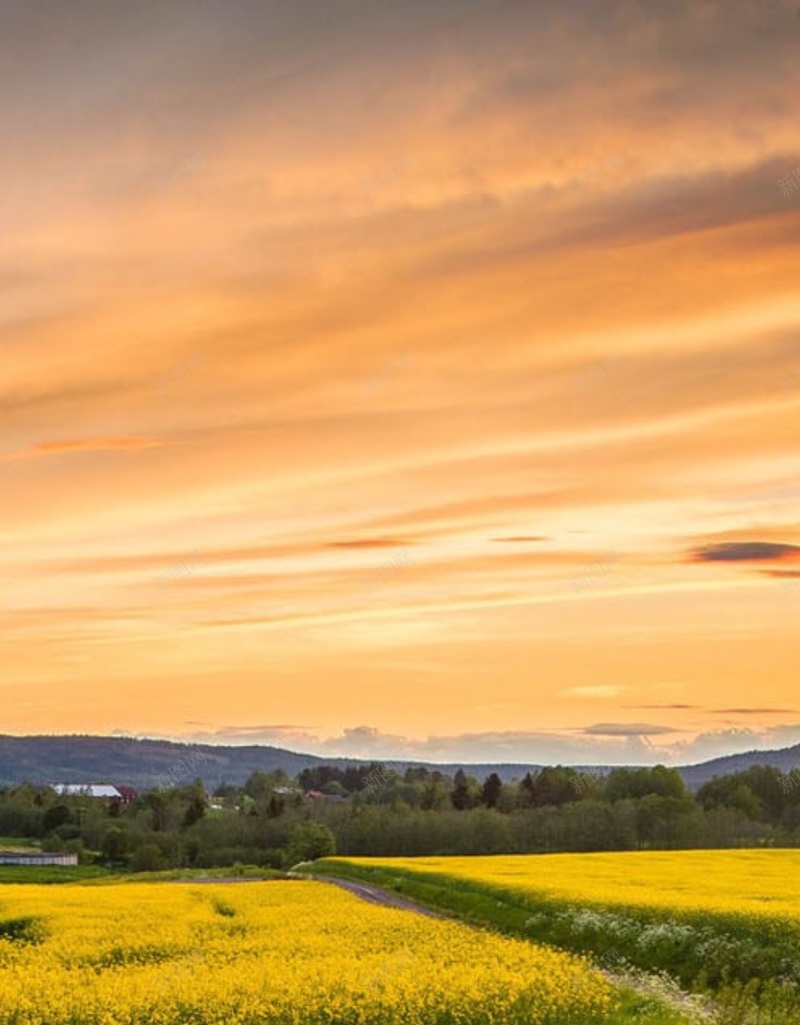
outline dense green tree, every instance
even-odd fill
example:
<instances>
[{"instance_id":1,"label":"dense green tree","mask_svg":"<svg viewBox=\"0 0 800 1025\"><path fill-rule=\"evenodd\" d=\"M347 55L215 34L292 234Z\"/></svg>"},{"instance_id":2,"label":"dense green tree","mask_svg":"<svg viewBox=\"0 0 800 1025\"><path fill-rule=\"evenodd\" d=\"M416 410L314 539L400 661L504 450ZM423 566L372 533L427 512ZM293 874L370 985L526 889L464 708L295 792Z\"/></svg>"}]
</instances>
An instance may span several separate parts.
<instances>
[{"instance_id":1,"label":"dense green tree","mask_svg":"<svg viewBox=\"0 0 800 1025\"><path fill-rule=\"evenodd\" d=\"M204 787L201 780L197 780L189 793L188 803L183 816L183 826L190 827L203 818L206 812L206 796Z\"/></svg>"},{"instance_id":2,"label":"dense green tree","mask_svg":"<svg viewBox=\"0 0 800 1025\"><path fill-rule=\"evenodd\" d=\"M451 794L451 801L454 808L458 811L463 811L471 807L471 795L468 781L465 772L460 768L456 773L454 779L454 785Z\"/></svg>"},{"instance_id":3,"label":"dense green tree","mask_svg":"<svg viewBox=\"0 0 800 1025\"><path fill-rule=\"evenodd\" d=\"M128 867L135 872L141 872L158 871L167 867L166 863L158 846L154 843L145 843L134 852L129 861Z\"/></svg>"},{"instance_id":4,"label":"dense green tree","mask_svg":"<svg viewBox=\"0 0 800 1025\"><path fill-rule=\"evenodd\" d=\"M255 771L249 776L243 788L245 793L254 799L259 807L265 807L274 790L278 786L286 786L290 781L282 771L270 772L261 772Z\"/></svg>"},{"instance_id":5,"label":"dense green tree","mask_svg":"<svg viewBox=\"0 0 800 1025\"><path fill-rule=\"evenodd\" d=\"M55 830L59 827L70 822L72 816L70 808L62 803L52 805L45 810L42 821L42 826L45 832L49 833Z\"/></svg>"},{"instance_id":6,"label":"dense green tree","mask_svg":"<svg viewBox=\"0 0 800 1025\"><path fill-rule=\"evenodd\" d=\"M159 790L151 790L146 793L142 799L142 805L150 812L151 824L153 831L159 831L167 828L167 800L164 794Z\"/></svg>"},{"instance_id":7,"label":"dense green tree","mask_svg":"<svg viewBox=\"0 0 800 1025\"><path fill-rule=\"evenodd\" d=\"M343 774L341 770L334 766L323 765L303 770L298 776L298 784L303 791L314 790L320 790L327 783L335 781L341 781ZM365 778L372 771L381 769L379 763L373 763L367 768L362 768L361 771Z\"/></svg>"},{"instance_id":8,"label":"dense green tree","mask_svg":"<svg viewBox=\"0 0 800 1025\"><path fill-rule=\"evenodd\" d=\"M425 810L430 811L434 810L439 811L448 806L449 803L447 791L441 781L434 780L432 777L423 785L420 795L420 807Z\"/></svg>"},{"instance_id":9,"label":"dense green tree","mask_svg":"<svg viewBox=\"0 0 800 1025\"><path fill-rule=\"evenodd\" d=\"M686 796L686 789L682 778L678 770L659 765L652 768L618 769L609 774L605 787L605 797L612 801L629 798L641 798L651 795L680 798Z\"/></svg>"},{"instance_id":10,"label":"dense green tree","mask_svg":"<svg viewBox=\"0 0 800 1025\"><path fill-rule=\"evenodd\" d=\"M269 799L267 810L269 817L276 818L285 812L285 801L283 796L274 792Z\"/></svg>"},{"instance_id":11,"label":"dense green tree","mask_svg":"<svg viewBox=\"0 0 800 1025\"><path fill-rule=\"evenodd\" d=\"M492 772L485 780L481 790L481 803L489 808L496 808L502 789L502 781L497 773Z\"/></svg>"},{"instance_id":12,"label":"dense green tree","mask_svg":"<svg viewBox=\"0 0 800 1025\"><path fill-rule=\"evenodd\" d=\"M580 799L580 789L577 784L578 776L575 770L558 766L543 768L534 779L531 793L533 805L537 807L548 806L560 806Z\"/></svg>"},{"instance_id":13,"label":"dense green tree","mask_svg":"<svg viewBox=\"0 0 800 1025\"><path fill-rule=\"evenodd\" d=\"M700 787L697 793L697 801L707 810L726 807L738 809L752 819L783 823L792 804L791 793L781 781L782 777L778 770L769 766L755 766L743 772L714 778Z\"/></svg>"},{"instance_id":14,"label":"dense green tree","mask_svg":"<svg viewBox=\"0 0 800 1025\"><path fill-rule=\"evenodd\" d=\"M331 856L336 853L336 837L332 830L324 823L313 820L309 820L296 826L291 834L290 853L290 858L296 862L308 861Z\"/></svg>"},{"instance_id":15,"label":"dense green tree","mask_svg":"<svg viewBox=\"0 0 800 1025\"><path fill-rule=\"evenodd\" d=\"M534 776L528 771L518 785L518 803L520 807L525 808L532 807L534 803Z\"/></svg>"},{"instance_id":16,"label":"dense green tree","mask_svg":"<svg viewBox=\"0 0 800 1025\"><path fill-rule=\"evenodd\" d=\"M101 852L104 858L108 861L114 864L122 864L127 860L128 854L128 846L126 833L119 826L112 826L107 831L103 839Z\"/></svg>"}]
</instances>

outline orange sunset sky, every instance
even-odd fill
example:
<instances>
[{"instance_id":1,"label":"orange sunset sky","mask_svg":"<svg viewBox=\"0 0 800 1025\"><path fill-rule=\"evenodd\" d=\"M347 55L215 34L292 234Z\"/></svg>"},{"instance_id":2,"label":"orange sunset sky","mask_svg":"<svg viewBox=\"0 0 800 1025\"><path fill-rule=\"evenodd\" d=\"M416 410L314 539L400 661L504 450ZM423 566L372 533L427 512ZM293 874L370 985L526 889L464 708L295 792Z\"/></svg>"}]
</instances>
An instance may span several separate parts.
<instances>
[{"instance_id":1,"label":"orange sunset sky","mask_svg":"<svg viewBox=\"0 0 800 1025\"><path fill-rule=\"evenodd\" d=\"M542 0L447 0L440 3L290 2L59 3L40 0L5 13L0 66L4 152L0 215L2 628L0 632L1 733L112 733L279 746L318 753L472 761L679 762L800 741L800 449L800 21L795 4L778 0Z\"/></svg>"}]
</instances>

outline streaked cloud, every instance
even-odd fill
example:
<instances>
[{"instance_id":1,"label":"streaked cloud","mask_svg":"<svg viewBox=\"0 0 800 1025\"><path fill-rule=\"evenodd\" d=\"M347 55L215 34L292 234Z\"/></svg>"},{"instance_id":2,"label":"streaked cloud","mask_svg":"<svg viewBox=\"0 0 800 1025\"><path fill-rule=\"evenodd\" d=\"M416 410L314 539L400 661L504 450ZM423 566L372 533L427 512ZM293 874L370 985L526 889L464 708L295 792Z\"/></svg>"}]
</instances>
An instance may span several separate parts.
<instances>
[{"instance_id":1,"label":"streaked cloud","mask_svg":"<svg viewBox=\"0 0 800 1025\"><path fill-rule=\"evenodd\" d=\"M800 554L800 546L792 544L783 544L771 542L724 542L710 544L696 549L693 554L694 561L766 561L798 558Z\"/></svg>"},{"instance_id":2,"label":"streaked cloud","mask_svg":"<svg viewBox=\"0 0 800 1025\"><path fill-rule=\"evenodd\" d=\"M336 541L329 544L330 548L356 549L385 548L401 548L413 543L403 538L366 538L347 541Z\"/></svg>"},{"instance_id":3,"label":"streaked cloud","mask_svg":"<svg viewBox=\"0 0 800 1025\"><path fill-rule=\"evenodd\" d=\"M786 708L754 707L752 708L731 708L715 709L711 711L721 714L756 715L797 714L797 709Z\"/></svg>"},{"instance_id":4,"label":"streaked cloud","mask_svg":"<svg viewBox=\"0 0 800 1025\"><path fill-rule=\"evenodd\" d=\"M163 443L154 437L99 437L97 438L69 439L36 443L25 451L8 457L14 459L37 456L57 455L84 452L119 451L138 451L158 447Z\"/></svg>"},{"instance_id":5,"label":"streaked cloud","mask_svg":"<svg viewBox=\"0 0 800 1025\"><path fill-rule=\"evenodd\" d=\"M530 543L536 543L550 540L545 536L526 536L501 537L492 538L494 542L501 543L517 543L521 544Z\"/></svg>"},{"instance_id":6,"label":"streaked cloud","mask_svg":"<svg viewBox=\"0 0 800 1025\"><path fill-rule=\"evenodd\" d=\"M624 724L614 723L604 723L586 727L583 732L591 736L635 736L639 737L660 735L674 733L675 729L667 726L639 723Z\"/></svg>"},{"instance_id":7,"label":"streaked cloud","mask_svg":"<svg viewBox=\"0 0 800 1025\"><path fill-rule=\"evenodd\" d=\"M652 704L646 705L624 706L625 708L645 710L699 710L702 706L684 703L673 703L671 704Z\"/></svg>"}]
</instances>

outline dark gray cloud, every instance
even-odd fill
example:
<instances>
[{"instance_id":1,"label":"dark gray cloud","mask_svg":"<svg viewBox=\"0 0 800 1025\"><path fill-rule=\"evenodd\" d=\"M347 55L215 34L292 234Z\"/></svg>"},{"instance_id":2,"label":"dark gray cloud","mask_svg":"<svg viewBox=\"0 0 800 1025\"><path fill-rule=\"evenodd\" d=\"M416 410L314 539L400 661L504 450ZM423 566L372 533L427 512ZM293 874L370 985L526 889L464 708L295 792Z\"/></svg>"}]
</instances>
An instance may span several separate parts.
<instances>
[{"instance_id":1,"label":"dark gray cloud","mask_svg":"<svg viewBox=\"0 0 800 1025\"><path fill-rule=\"evenodd\" d=\"M661 735L679 732L674 727L640 723L628 724L602 723L586 727L582 732L587 735L592 736L625 737L637 737Z\"/></svg>"},{"instance_id":2,"label":"dark gray cloud","mask_svg":"<svg viewBox=\"0 0 800 1025\"><path fill-rule=\"evenodd\" d=\"M800 546L786 543L747 541L745 542L725 542L711 543L694 549L691 555L691 560L696 562L759 561L772 561L798 557L800 553Z\"/></svg>"}]
</instances>

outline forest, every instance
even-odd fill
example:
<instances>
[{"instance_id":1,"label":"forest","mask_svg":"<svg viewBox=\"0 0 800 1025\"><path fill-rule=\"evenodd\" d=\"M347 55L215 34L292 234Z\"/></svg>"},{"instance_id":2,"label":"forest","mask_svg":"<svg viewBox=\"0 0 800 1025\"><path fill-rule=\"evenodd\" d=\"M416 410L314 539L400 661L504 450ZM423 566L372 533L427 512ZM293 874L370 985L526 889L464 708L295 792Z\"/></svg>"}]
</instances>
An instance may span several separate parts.
<instances>
[{"instance_id":1,"label":"forest","mask_svg":"<svg viewBox=\"0 0 800 1025\"><path fill-rule=\"evenodd\" d=\"M284 870L296 862L333 854L368 856L455 855L780 846L800 846L800 780L766 765L711 780L692 793L677 770L663 766L590 773L556 765L505 783L493 772L480 781L460 769L452 776L421 767L398 771L377 763L365 769L320 765L291 778L282 772L253 772L243 786L222 783L210 795L200 781L145 791L128 804L82 795L59 795L50 787L27 783L0 790L0 833L4 844L29 843L50 851L77 852L80 863L128 871L254 865Z\"/></svg>"}]
</instances>

